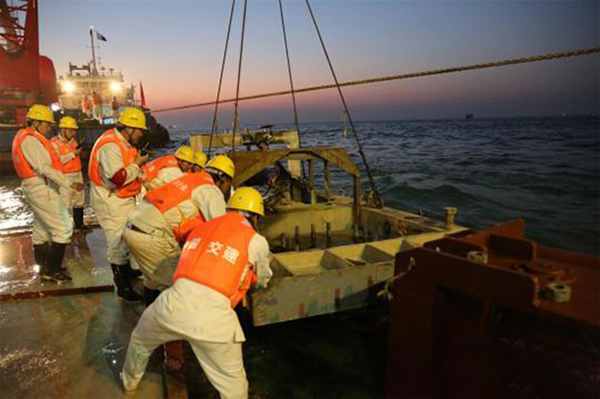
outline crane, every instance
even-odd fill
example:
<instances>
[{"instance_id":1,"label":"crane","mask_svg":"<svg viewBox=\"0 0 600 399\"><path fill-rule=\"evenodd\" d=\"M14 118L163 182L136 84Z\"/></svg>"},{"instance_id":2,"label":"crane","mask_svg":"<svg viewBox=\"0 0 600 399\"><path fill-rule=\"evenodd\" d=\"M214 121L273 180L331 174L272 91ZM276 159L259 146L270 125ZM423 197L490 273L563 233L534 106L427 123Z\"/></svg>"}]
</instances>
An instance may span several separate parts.
<instances>
[{"instance_id":1,"label":"crane","mask_svg":"<svg viewBox=\"0 0 600 399\"><path fill-rule=\"evenodd\" d=\"M33 103L51 104L57 101L56 73L52 60L39 54L38 0L0 0L0 124L12 124L23 125L27 109Z\"/></svg>"}]
</instances>

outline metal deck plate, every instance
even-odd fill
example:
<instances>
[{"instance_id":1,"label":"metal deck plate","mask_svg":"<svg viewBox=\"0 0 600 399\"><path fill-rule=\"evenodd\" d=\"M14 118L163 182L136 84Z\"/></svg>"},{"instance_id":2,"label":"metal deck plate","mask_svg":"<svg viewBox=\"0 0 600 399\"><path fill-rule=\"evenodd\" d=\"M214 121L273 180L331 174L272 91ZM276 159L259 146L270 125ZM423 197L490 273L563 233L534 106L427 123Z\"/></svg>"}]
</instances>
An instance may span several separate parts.
<instances>
[{"instance_id":1,"label":"metal deck plate","mask_svg":"<svg viewBox=\"0 0 600 399\"><path fill-rule=\"evenodd\" d=\"M25 231L11 234L6 234L0 237L0 301L11 299L43 297L47 296L75 294L89 292L112 291L112 274L105 255L105 239L100 229L94 229L79 239L74 239L72 244L66 248L63 264L69 271L74 281L60 284L49 282L42 282L38 274L39 268L35 263L30 233Z\"/></svg>"}]
</instances>

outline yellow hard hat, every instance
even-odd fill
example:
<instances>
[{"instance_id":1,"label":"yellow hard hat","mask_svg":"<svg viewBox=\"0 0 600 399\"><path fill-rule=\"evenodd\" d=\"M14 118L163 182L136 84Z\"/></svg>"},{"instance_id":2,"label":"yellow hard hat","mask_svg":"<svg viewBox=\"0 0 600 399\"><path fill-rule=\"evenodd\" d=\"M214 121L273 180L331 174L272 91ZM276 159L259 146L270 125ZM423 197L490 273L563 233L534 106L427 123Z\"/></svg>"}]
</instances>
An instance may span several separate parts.
<instances>
[{"instance_id":1,"label":"yellow hard hat","mask_svg":"<svg viewBox=\"0 0 600 399\"><path fill-rule=\"evenodd\" d=\"M39 104L33 104L29 109L26 115L26 118L32 120L43 121L48 122L54 124L55 122L54 115L50 108L47 106Z\"/></svg>"},{"instance_id":2,"label":"yellow hard hat","mask_svg":"<svg viewBox=\"0 0 600 399\"><path fill-rule=\"evenodd\" d=\"M186 161L190 163L194 163L194 152L192 148L190 146L186 145L182 145L177 149L174 156L180 160Z\"/></svg>"},{"instance_id":3,"label":"yellow hard hat","mask_svg":"<svg viewBox=\"0 0 600 399\"><path fill-rule=\"evenodd\" d=\"M235 166L232 160L228 156L224 155L218 155L207 162L205 167L208 168L214 169L218 171L222 172L228 176L233 179L235 172Z\"/></svg>"},{"instance_id":4,"label":"yellow hard hat","mask_svg":"<svg viewBox=\"0 0 600 399\"><path fill-rule=\"evenodd\" d=\"M78 129L78 126L76 121L73 117L67 116L65 116L60 119L58 127L62 129L62 128L69 129Z\"/></svg>"},{"instance_id":5,"label":"yellow hard hat","mask_svg":"<svg viewBox=\"0 0 600 399\"><path fill-rule=\"evenodd\" d=\"M123 125L129 127L147 130L146 118L144 114L140 109L132 107L125 107L121 112L119 118L117 122Z\"/></svg>"},{"instance_id":6,"label":"yellow hard hat","mask_svg":"<svg viewBox=\"0 0 600 399\"><path fill-rule=\"evenodd\" d=\"M204 167L206 164L207 160L207 156L204 152L200 151L196 151L194 154L194 161L193 163L201 167Z\"/></svg>"},{"instance_id":7,"label":"yellow hard hat","mask_svg":"<svg viewBox=\"0 0 600 399\"><path fill-rule=\"evenodd\" d=\"M249 187L241 187L234 192L227 204L227 209L232 209L251 212L264 217L264 210L263 199L260 193L256 189Z\"/></svg>"}]
</instances>

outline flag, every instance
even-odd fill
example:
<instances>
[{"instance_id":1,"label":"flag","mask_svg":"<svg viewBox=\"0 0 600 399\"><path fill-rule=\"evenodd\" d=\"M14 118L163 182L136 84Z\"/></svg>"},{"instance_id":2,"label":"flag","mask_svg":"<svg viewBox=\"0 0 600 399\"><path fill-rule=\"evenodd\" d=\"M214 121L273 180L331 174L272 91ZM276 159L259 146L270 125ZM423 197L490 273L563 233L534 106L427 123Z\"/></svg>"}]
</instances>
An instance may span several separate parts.
<instances>
[{"instance_id":1,"label":"flag","mask_svg":"<svg viewBox=\"0 0 600 399\"><path fill-rule=\"evenodd\" d=\"M141 80L140 82L140 104L142 108L145 108L146 106L146 101L143 86Z\"/></svg>"},{"instance_id":2,"label":"flag","mask_svg":"<svg viewBox=\"0 0 600 399\"><path fill-rule=\"evenodd\" d=\"M106 37L101 34L102 33L96 32L97 41L98 40L107 42L105 41L107 41Z\"/></svg>"}]
</instances>

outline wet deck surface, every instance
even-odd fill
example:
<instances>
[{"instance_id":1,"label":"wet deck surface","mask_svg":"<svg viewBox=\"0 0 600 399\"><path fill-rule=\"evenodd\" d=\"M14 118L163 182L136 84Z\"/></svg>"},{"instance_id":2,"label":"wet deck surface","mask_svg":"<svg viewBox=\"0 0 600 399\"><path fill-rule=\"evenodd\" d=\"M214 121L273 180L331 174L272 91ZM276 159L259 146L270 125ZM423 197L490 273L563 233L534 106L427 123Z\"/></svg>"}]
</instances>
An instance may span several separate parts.
<instances>
[{"instance_id":1,"label":"wet deck surface","mask_svg":"<svg viewBox=\"0 0 600 399\"><path fill-rule=\"evenodd\" d=\"M82 295L73 295L32 299L8 300L0 304L0 385L2 398L139 398L163 398L159 361L152 362L143 381L136 393L125 395L121 389L118 377L124 358L129 336L143 309L143 305L134 305L122 302L112 293L91 293Z\"/></svg>"},{"instance_id":2,"label":"wet deck surface","mask_svg":"<svg viewBox=\"0 0 600 399\"><path fill-rule=\"evenodd\" d=\"M69 271L74 281L59 284L51 282L43 282L38 276L39 268L35 263L32 246L31 237L28 231L14 232L0 236L0 301L15 298L32 298L53 295L60 295L77 294L87 292L112 291L112 273L105 257L105 238L100 229L93 229L82 235L74 236L73 242L66 248L63 264Z\"/></svg>"}]
</instances>

